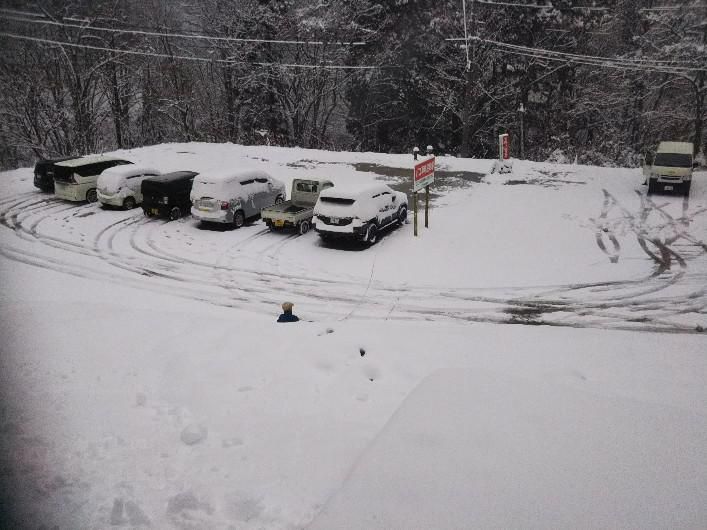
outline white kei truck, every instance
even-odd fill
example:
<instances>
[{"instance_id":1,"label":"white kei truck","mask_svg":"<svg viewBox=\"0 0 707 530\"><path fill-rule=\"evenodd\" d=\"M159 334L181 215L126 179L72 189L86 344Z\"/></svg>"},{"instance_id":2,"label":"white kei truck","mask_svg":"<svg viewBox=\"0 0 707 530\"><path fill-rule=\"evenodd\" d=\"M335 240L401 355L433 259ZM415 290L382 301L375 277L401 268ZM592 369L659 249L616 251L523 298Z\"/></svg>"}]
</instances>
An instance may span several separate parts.
<instances>
[{"instance_id":1,"label":"white kei truck","mask_svg":"<svg viewBox=\"0 0 707 530\"><path fill-rule=\"evenodd\" d=\"M290 200L265 208L261 212L261 217L268 227L272 230L288 228L293 228L301 234L308 232L311 227L314 208L321 191L334 186L331 181L325 180L293 179Z\"/></svg>"}]
</instances>

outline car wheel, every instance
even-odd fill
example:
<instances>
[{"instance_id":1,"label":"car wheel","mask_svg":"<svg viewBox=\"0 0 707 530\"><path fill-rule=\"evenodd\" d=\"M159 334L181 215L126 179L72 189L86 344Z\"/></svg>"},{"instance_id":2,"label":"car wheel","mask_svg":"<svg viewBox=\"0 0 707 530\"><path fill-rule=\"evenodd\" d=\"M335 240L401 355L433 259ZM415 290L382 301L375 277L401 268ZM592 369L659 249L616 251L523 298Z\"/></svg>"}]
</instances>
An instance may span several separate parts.
<instances>
[{"instance_id":1,"label":"car wheel","mask_svg":"<svg viewBox=\"0 0 707 530\"><path fill-rule=\"evenodd\" d=\"M278 205L285 201L284 200L282 196L278 195L275 200L275 204Z\"/></svg>"},{"instance_id":2,"label":"car wheel","mask_svg":"<svg viewBox=\"0 0 707 530\"><path fill-rule=\"evenodd\" d=\"M126 210L130 210L136 207L136 200L132 197L128 197L124 200L123 205L123 206Z\"/></svg>"},{"instance_id":3,"label":"car wheel","mask_svg":"<svg viewBox=\"0 0 707 530\"><path fill-rule=\"evenodd\" d=\"M372 245L376 243L378 234L378 230L375 224L371 223L367 228L364 240L367 244Z\"/></svg>"},{"instance_id":4,"label":"car wheel","mask_svg":"<svg viewBox=\"0 0 707 530\"><path fill-rule=\"evenodd\" d=\"M299 234L302 235L306 234L309 230L310 229L310 225L308 221L302 221L299 225Z\"/></svg>"},{"instance_id":5,"label":"car wheel","mask_svg":"<svg viewBox=\"0 0 707 530\"><path fill-rule=\"evenodd\" d=\"M179 219L181 216L181 212L180 208L176 206L169 210L169 219L172 221Z\"/></svg>"},{"instance_id":6,"label":"car wheel","mask_svg":"<svg viewBox=\"0 0 707 530\"><path fill-rule=\"evenodd\" d=\"M245 223L245 216L243 211L239 210L234 213L233 221L233 225L237 228L241 228Z\"/></svg>"},{"instance_id":7,"label":"car wheel","mask_svg":"<svg viewBox=\"0 0 707 530\"><path fill-rule=\"evenodd\" d=\"M86 201L89 203L95 203L97 200L97 190L95 189L89 189L86 194Z\"/></svg>"},{"instance_id":8,"label":"car wheel","mask_svg":"<svg viewBox=\"0 0 707 530\"><path fill-rule=\"evenodd\" d=\"M404 224L407 220L407 209L404 205L399 209L398 216L398 222L400 225Z\"/></svg>"}]
</instances>

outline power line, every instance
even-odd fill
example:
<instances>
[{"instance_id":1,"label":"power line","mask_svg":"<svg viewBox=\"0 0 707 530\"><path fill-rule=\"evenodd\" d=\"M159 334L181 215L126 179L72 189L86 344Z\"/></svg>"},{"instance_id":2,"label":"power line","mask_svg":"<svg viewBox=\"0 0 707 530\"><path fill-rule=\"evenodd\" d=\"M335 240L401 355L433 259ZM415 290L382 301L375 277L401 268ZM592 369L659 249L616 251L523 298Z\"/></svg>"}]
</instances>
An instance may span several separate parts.
<instances>
[{"instance_id":1,"label":"power line","mask_svg":"<svg viewBox=\"0 0 707 530\"><path fill-rule=\"evenodd\" d=\"M634 69L659 69L663 72L686 73L697 71L707 71L707 68L696 66L695 63L666 60L648 59L626 59L576 54L539 48L535 48L473 37L467 40L476 40L498 48L504 48L508 53L521 52L516 54L523 55L532 54L533 57L574 62L582 61L586 64L590 64L601 66L606 66ZM446 41L464 41L464 38L447 38Z\"/></svg>"},{"instance_id":2,"label":"power line","mask_svg":"<svg viewBox=\"0 0 707 530\"><path fill-rule=\"evenodd\" d=\"M245 43L262 43L292 45L308 45L323 46L327 45L348 46L363 46L368 43L361 41L346 42L336 41L331 42L321 41L293 40L264 39L211 36L199 34L149 31L144 30L112 28L93 26L89 20L83 20L84 24L51 20L44 18L25 18L28 14L21 16L0 14L0 18L27 23L57 26L124 34L149 36L207 40L214 41ZM67 20L82 21L81 19L65 19ZM7 10L0 8L0 12Z\"/></svg>"},{"instance_id":3,"label":"power line","mask_svg":"<svg viewBox=\"0 0 707 530\"><path fill-rule=\"evenodd\" d=\"M0 37L24 40L46 44L101 51L106 51L118 54L122 54L181 60L210 63L222 64L226 66L245 65L268 67L274 67L308 69L337 70L378 70L391 68L401 68L404 66L388 65L366 66L344 65L322 65L287 63L269 62L257 62L241 61L229 59L221 59L193 56L183 56L136 50L110 48L85 44L71 43L21 35L4 32L0 32Z\"/></svg>"},{"instance_id":4,"label":"power line","mask_svg":"<svg viewBox=\"0 0 707 530\"><path fill-rule=\"evenodd\" d=\"M680 68L701 71L707 71L707 68L695 66L693 62L685 62L670 60L646 59L639 58L635 59L611 58L600 56L585 55L544 49L540 48L535 48L485 39L484 42L497 46L518 50L534 52L544 55L553 55L563 57L569 59L575 59L605 62L611 62L625 66L655 66L671 68ZM676 64L685 66L670 66Z\"/></svg>"},{"instance_id":5,"label":"power line","mask_svg":"<svg viewBox=\"0 0 707 530\"><path fill-rule=\"evenodd\" d=\"M512 2L493 1L485 0L477 0L477 3L481 5L511 7L515 7L533 9L556 9L552 4L531 4ZM610 8L589 6L574 6L569 9L576 10L583 10L606 11Z\"/></svg>"},{"instance_id":6,"label":"power line","mask_svg":"<svg viewBox=\"0 0 707 530\"><path fill-rule=\"evenodd\" d=\"M531 4L515 2L494 1L486 0L477 0L477 3L481 5L507 7L514 7L532 9L557 9L553 4ZM675 11L683 9L702 9L707 5L701 4L688 6L658 6L650 8L639 8L638 11L643 12L654 12ZM578 11L602 11L600 12L612 11L612 8L595 6L573 6L567 9Z\"/></svg>"}]
</instances>

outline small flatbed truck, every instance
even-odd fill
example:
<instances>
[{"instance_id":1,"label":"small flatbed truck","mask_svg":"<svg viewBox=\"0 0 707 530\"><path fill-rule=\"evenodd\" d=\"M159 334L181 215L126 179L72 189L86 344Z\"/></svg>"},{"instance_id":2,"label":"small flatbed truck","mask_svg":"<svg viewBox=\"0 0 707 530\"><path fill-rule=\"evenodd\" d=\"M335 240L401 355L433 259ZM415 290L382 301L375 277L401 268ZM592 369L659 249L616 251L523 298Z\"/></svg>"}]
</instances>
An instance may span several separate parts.
<instances>
[{"instance_id":1,"label":"small flatbed truck","mask_svg":"<svg viewBox=\"0 0 707 530\"><path fill-rule=\"evenodd\" d=\"M297 230L301 234L308 232L311 227L314 207L322 190L333 187L333 182L326 180L293 179L290 200L265 208L261 212L261 217L268 227L272 230L288 228Z\"/></svg>"}]
</instances>

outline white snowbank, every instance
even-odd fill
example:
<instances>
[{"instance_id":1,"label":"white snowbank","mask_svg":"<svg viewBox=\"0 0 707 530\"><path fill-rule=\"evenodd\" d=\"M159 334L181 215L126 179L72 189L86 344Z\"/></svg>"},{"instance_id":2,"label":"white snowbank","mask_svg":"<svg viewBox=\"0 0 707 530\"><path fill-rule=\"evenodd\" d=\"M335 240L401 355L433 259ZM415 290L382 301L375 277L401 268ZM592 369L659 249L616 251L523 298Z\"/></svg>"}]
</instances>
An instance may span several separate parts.
<instances>
[{"instance_id":1,"label":"white snowbank","mask_svg":"<svg viewBox=\"0 0 707 530\"><path fill-rule=\"evenodd\" d=\"M173 222L146 218L136 211L104 211L96 206L65 203L33 189L31 167L0 174L0 338L0 490L12 493L0 516L10 526L77 528L137 527L297 529L346 519L359 522L372 513L410 524L411 509L428 528L455 527L473 506L480 526L552 525L551 514L563 527L602 526L657 528L705 523L704 508L695 501L704 489L707 338L700 330L707 327L707 180L697 172L690 198L645 195L640 171L514 162L512 175L486 175L492 162L437 157L437 166L451 173L436 185L430 227L415 240L409 224L386 234L373 248L323 246L314 233L303 236L270 233L260 221L238 230L202 230L191 218ZM164 171L256 167L290 183L293 178L327 178L337 183L392 182L411 166L411 156L200 144L171 144L120 152L120 156ZM275 324L283 300L294 301L300 324Z\"/></svg>"},{"instance_id":2,"label":"white snowbank","mask_svg":"<svg viewBox=\"0 0 707 530\"><path fill-rule=\"evenodd\" d=\"M611 398L554 384L512 377L488 371L444 369L425 379L405 400L382 431L353 466L348 477L310 529L481 528L701 528L707 520L707 452L707 417L667 406L648 407L635 400Z\"/></svg>"}]
</instances>

